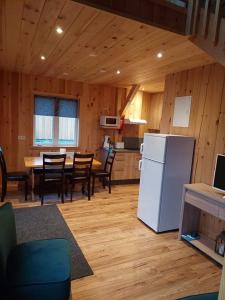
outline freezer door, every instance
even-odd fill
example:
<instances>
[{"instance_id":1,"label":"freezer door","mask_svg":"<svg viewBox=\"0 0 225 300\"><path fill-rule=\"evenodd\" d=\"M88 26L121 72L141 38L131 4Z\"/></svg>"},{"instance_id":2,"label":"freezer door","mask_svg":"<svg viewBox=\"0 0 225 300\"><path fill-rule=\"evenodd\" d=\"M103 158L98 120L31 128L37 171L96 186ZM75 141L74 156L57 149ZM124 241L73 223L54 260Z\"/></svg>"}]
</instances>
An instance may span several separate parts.
<instances>
[{"instance_id":1,"label":"freezer door","mask_svg":"<svg viewBox=\"0 0 225 300\"><path fill-rule=\"evenodd\" d=\"M166 137L159 136L155 135L144 135L144 136L143 157L149 159L163 163L165 160L166 139Z\"/></svg>"},{"instance_id":2,"label":"freezer door","mask_svg":"<svg viewBox=\"0 0 225 300\"><path fill-rule=\"evenodd\" d=\"M164 164L146 159L143 159L141 167L141 175L139 195L138 208L138 218L142 220L145 224L152 228L153 230L158 231L160 207L162 181Z\"/></svg>"}]
</instances>

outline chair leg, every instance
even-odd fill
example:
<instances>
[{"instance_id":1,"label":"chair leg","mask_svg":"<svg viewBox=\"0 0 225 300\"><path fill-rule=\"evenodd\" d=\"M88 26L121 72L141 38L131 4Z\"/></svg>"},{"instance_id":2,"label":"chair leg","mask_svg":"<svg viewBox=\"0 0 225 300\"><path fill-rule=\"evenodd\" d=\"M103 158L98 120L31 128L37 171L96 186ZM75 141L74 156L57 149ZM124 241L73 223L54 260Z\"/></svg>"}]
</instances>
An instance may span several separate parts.
<instances>
[{"instance_id":1,"label":"chair leg","mask_svg":"<svg viewBox=\"0 0 225 300\"><path fill-rule=\"evenodd\" d=\"M7 180L3 180L2 185L2 191L1 198L1 202L5 202L4 201L7 191Z\"/></svg>"},{"instance_id":2,"label":"chair leg","mask_svg":"<svg viewBox=\"0 0 225 300\"><path fill-rule=\"evenodd\" d=\"M74 183L71 183L71 187L70 196L71 203L72 201L73 193L74 187Z\"/></svg>"},{"instance_id":3,"label":"chair leg","mask_svg":"<svg viewBox=\"0 0 225 300\"><path fill-rule=\"evenodd\" d=\"M64 184L62 181L61 188L61 200L64 205Z\"/></svg>"},{"instance_id":4,"label":"chair leg","mask_svg":"<svg viewBox=\"0 0 225 300\"><path fill-rule=\"evenodd\" d=\"M44 185L42 184L41 183L40 188L41 202L42 207L44 203Z\"/></svg>"},{"instance_id":5,"label":"chair leg","mask_svg":"<svg viewBox=\"0 0 225 300\"><path fill-rule=\"evenodd\" d=\"M89 178L88 183L88 200L92 199L91 198L91 178Z\"/></svg>"},{"instance_id":6,"label":"chair leg","mask_svg":"<svg viewBox=\"0 0 225 300\"><path fill-rule=\"evenodd\" d=\"M82 183L82 193L84 196L85 192L85 185L86 184Z\"/></svg>"},{"instance_id":7,"label":"chair leg","mask_svg":"<svg viewBox=\"0 0 225 300\"><path fill-rule=\"evenodd\" d=\"M95 185L95 177L93 174L92 181L92 195L94 195Z\"/></svg>"},{"instance_id":8,"label":"chair leg","mask_svg":"<svg viewBox=\"0 0 225 300\"><path fill-rule=\"evenodd\" d=\"M102 185L105 190L105 177L103 177L102 180Z\"/></svg>"},{"instance_id":9,"label":"chair leg","mask_svg":"<svg viewBox=\"0 0 225 300\"><path fill-rule=\"evenodd\" d=\"M42 191L41 198L41 204L43 207L44 201L44 195Z\"/></svg>"},{"instance_id":10,"label":"chair leg","mask_svg":"<svg viewBox=\"0 0 225 300\"><path fill-rule=\"evenodd\" d=\"M27 201L28 187L28 179L26 179L25 182L25 201Z\"/></svg>"},{"instance_id":11,"label":"chair leg","mask_svg":"<svg viewBox=\"0 0 225 300\"><path fill-rule=\"evenodd\" d=\"M108 181L108 185L110 195L111 193L111 176L109 176Z\"/></svg>"},{"instance_id":12,"label":"chair leg","mask_svg":"<svg viewBox=\"0 0 225 300\"><path fill-rule=\"evenodd\" d=\"M64 182L65 186L65 194L67 198L68 195L68 181L69 180L65 179L65 184Z\"/></svg>"}]
</instances>

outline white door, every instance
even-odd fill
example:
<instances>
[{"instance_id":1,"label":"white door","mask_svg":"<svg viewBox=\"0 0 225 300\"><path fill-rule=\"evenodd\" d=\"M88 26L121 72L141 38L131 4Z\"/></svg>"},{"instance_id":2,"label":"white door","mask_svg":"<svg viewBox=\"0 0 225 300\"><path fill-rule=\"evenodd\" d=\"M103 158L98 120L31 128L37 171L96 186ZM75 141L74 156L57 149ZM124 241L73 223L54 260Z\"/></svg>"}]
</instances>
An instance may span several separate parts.
<instances>
[{"instance_id":1,"label":"white door","mask_svg":"<svg viewBox=\"0 0 225 300\"><path fill-rule=\"evenodd\" d=\"M143 154L143 158L145 158L160 162L164 163L165 159L166 139L166 137L165 136L161 136L145 134L144 137Z\"/></svg>"},{"instance_id":2,"label":"white door","mask_svg":"<svg viewBox=\"0 0 225 300\"><path fill-rule=\"evenodd\" d=\"M158 231L159 215L160 210L161 190L164 164L146 159L142 159L141 173L140 188L139 192L138 211L138 218L142 220L143 222L156 231Z\"/></svg>"}]
</instances>

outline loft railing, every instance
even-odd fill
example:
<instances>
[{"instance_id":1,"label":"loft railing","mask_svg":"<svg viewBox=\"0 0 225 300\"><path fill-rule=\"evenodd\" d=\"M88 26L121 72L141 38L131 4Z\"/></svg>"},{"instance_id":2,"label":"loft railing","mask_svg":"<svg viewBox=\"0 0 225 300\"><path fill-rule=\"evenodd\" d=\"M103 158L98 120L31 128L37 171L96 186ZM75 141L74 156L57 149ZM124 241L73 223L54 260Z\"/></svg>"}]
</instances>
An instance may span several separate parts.
<instances>
[{"instance_id":1,"label":"loft railing","mask_svg":"<svg viewBox=\"0 0 225 300\"><path fill-rule=\"evenodd\" d=\"M207 52L212 56L219 62L225 65L225 0L188 0L188 9L186 27L186 34L190 35L192 40L197 46L201 48Z\"/></svg>"}]
</instances>

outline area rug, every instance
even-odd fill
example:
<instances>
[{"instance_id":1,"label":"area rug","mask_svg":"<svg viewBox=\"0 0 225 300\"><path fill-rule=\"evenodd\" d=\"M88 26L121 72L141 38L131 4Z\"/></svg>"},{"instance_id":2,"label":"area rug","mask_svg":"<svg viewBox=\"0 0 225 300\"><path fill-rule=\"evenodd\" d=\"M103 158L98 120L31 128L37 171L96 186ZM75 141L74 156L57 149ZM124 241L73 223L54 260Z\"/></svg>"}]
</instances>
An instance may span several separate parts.
<instances>
[{"instance_id":1,"label":"area rug","mask_svg":"<svg viewBox=\"0 0 225 300\"><path fill-rule=\"evenodd\" d=\"M20 208L14 209L15 213L18 243L28 242L28 241L44 239L64 238L70 241L71 249L72 262L71 263L71 278L72 280L91 275L93 275L93 272L82 252L78 244L74 238L61 213L56 205L47 205L42 207Z\"/></svg>"}]
</instances>

